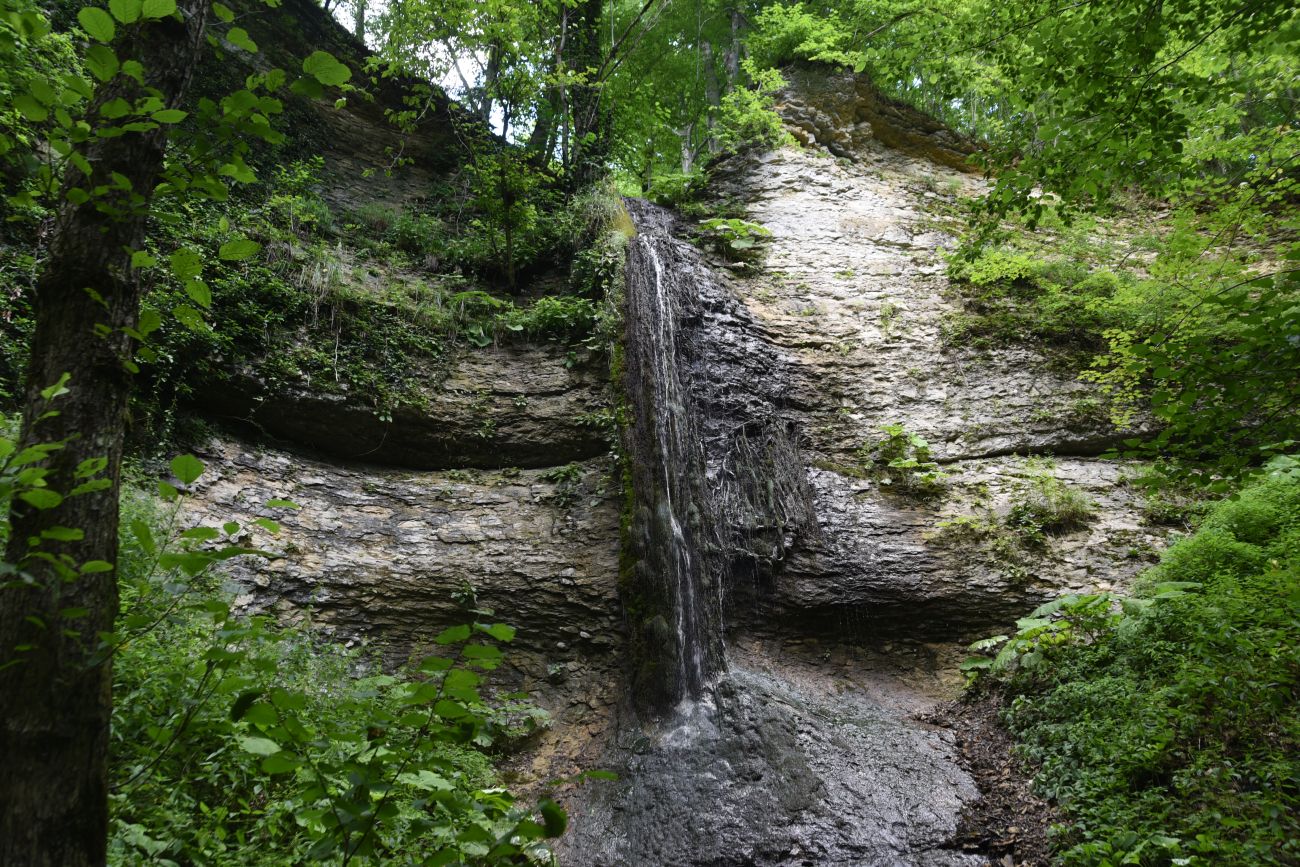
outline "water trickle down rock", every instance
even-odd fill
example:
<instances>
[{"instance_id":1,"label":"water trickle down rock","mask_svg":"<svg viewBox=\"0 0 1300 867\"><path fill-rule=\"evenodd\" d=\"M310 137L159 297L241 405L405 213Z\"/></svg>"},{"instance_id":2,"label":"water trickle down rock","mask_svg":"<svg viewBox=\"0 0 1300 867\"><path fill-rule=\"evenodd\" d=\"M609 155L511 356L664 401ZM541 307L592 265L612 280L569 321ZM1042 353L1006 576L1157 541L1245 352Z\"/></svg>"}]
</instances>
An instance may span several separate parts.
<instances>
[{"instance_id":1,"label":"water trickle down rock","mask_svg":"<svg viewBox=\"0 0 1300 867\"><path fill-rule=\"evenodd\" d=\"M683 699L700 699L723 666L724 611L734 590L748 589L778 569L793 534L814 525L794 428L779 415L777 398L786 379L779 359L755 337L743 311L690 246L672 236L670 214L646 203L631 203L640 232L630 248L626 299L625 382L633 422L626 432L633 496L629 555L633 562L624 595L633 619L634 692L643 708L661 710ZM747 579L744 588L735 587L738 577Z\"/></svg>"},{"instance_id":2,"label":"water trickle down rock","mask_svg":"<svg viewBox=\"0 0 1300 867\"><path fill-rule=\"evenodd\" d=\"M743 641L723 651L723 627L736 608L751 605L778 581L788 552L818 535L797 428L782 403L790 385L786 360L762 335L756 322L690 245L672 237L669 215L643 203L630 204L640 230L628 263L625 383L633 416L627 444L633 475L632 551L636 561L623 593L632 622L635 710L627 706L604 762L622 773L617 784L589 787L570 802L574 829L561 844L562 864L612 866L967 864L976 860L944 849L962 803L974 797L974 786L953 762L944 736L908 722L868 687L854 688L798 654Z\"/></svg>"}]
</instances>

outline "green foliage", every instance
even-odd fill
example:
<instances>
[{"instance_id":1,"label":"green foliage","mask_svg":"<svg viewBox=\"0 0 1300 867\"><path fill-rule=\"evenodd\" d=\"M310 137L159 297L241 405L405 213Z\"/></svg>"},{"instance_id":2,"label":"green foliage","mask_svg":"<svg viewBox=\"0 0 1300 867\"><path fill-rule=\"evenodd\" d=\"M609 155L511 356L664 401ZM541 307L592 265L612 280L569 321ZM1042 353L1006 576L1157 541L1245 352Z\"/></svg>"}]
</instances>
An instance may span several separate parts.
<instances>
[{"instance_id":1,"label":"green foliage","mask_svg":"<svg viewBox=\"0 0 1300 867\"><path fill-rule=\"evenodd\" d=\"M973 258L952 257L947 274L962 310L942 323L942 338L948 346L966 346L982 349L1028 343L1060 353L1078 370L1105 346L1105 330L1131 323L1132 308L1138 306L1136 279L1129 273L1090 267L1084 256L1097 256L1097 251L1078 252L1079 258L1063 258L1040 249L1022 249L1011 245L986 248Z\"/></svg>"},{"instance_id":2,"label":"green foliage","mask_svg":"<svg viewBox=\"0 0 1300 867\"><path fill-rule=\"evenodd\" d=\"M1013 502L1005 519L1006 526L1028 543L1042 542L1046 535L1065 533L1082 528L1093 516L1095 506L1085 495L1056 478L1051 462L1031 461L1027 466L1027 475L1013 493Z\"/></svg>"},{"instance_id":3,"label":"green foliage","mask_svg":"<svg viewBox=\"0 0 1300 867\"><path fill-rule=\"evenodd\" d=\"M743 261L754 261L760 257L762 252L762 243L772 235L771 231L762 225L738 218L711 218L702 221L699 226L702 237L717 251L733 259Z\"/></svg>"},{"instance_id":4,"label":"green foliage","mask_svg":"<svg viewBox=\"0 0 1300 867\"><path fill-rule=\"evenodd\" d=\"M859 457L881 484L898 493L921 498L929 498L941 495L946 490L945 481L948 475L934 460L928 442L923 437L908 431L902 424L889 424L882 427L885 437L876 443L864 445L859 451Z\"/></svg>"},{"instance_id":5,"label":"green foliage","mask_svg":"<svg viewBox=\"0 0 1300 867\"><path fill-rule=\"evenodd\" d=\"M748 146L771 147L787 142L790 138L784 130L781 120L774 107L776 94L787 83L776 69L761 69L748 59L744 63L744 68L752 83L749 87L737 87L723 97L719 105L717 141L723 150L733 150Z\"/></svg>"},{"instance_id":6,"label":"green foliage","mask_svg":"<svg viewBox=\"0 0 1300 867\"><path fill-rule=\"evenodd\" d=\"M536 816L501 789L486 750L499 738L515 738L545 717L515 696L498 705L480 695L481 679L503 659L498 644L514 637L511 627L481 621L447 629L436 637L437 652L391 675L357 652L321 642L307 626L280 627L263 618L236 616L210 567L239 548L209 553L211 543L243 537L251 531L277 532L276 522L260 518L256 528L230 524L181 530L179 498L165 489L170 506L138 492L126 499L120 580L125 604L118 632L108 638L115 655L111 864L232 863L274 866L304 863L524 864L546 859L540 840L563 829L562 813L545 801ZM197 479L203 465L185 455L173 462L173 471L183 482ZM275 509L297 508L283 500L270 502Z\"/></svg>"},{"instance_id":7,"label":"green foliage","mask_svg":"<svg viewBox=\"0 0 1300 867\"><path fill-rule=\"evenodd\" d=\"M765 67L776 67L796 60L822 62L849 67L859 71L866 65L866 54L849 49L853 39L852 28L846 25L838 10L832 8L823 15L808 8L800 1L788 6L773 4L762 9L755 21L755 33L748 39L754 62Z\"/></svg>"},{"instance_id":8,"label":"green foliage","mask_svg":"<svg viewBox=\"0 0 1300 867\"><path fill-rule=\"evenodd\" d=\"M1173 546L1159 564L1142 577L1137 597L1065 597L1020 621L1018 635L981 642L977 651L1003 645L996 659L971 660L967 670L998 670L1012 700L1007 719L1025 757L1037 768L1036 787L1061 805L1067 819L1054 841L1065 865L1136 864L1155 865L1290 864L1300 857L1300 792L1294 784L1300 776L1300 656L1300 484L1279 462L1276 470L1213 509L1195 535Z\"/></svg>"}]
</instances>

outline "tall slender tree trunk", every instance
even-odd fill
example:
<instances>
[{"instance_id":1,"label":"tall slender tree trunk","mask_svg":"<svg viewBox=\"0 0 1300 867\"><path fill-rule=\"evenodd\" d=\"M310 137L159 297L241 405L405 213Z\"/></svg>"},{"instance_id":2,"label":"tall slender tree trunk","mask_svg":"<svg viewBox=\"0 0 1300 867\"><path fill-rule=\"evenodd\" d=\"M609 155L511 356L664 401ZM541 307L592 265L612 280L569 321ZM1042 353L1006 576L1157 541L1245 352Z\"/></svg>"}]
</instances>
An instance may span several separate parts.
<instances>
[{"instance_id":1,"label":"tall slender tree trunk","mask_svg":"<svg viewBox=\"0 0 1300 867\"><path fill-rule=\"evenodd\" d=\"M111 667L99 652L99 633L112 630L119 605L114 572L78 573L77 565L92 561L117 562L119 476L131 375L124 369L134 347L124 330L137 324L141 286L131 267L129 251L142 248L149 201L162 167L167 134L164 125L152 131L91 139L84 152L93 170L89 180L70 166L64 188L108 185L114 172L128 179L131 189L111 203L124 209L111 217L95 205L107 204L102 198L83 205L62 204L55 224L46 267L36 286L35 315L21 443L67 442L48 460L50 488L67 494L78 482L76 468L88 459L105 458L108 488L67 498L55 508L39 511L15 502L7 559L21 567L21 576L0 586L0 864L27 867L79 867L105 864L107 833L107 757L111 703ZM180 17L134 26L113 46L120 57L141 61L148 83L173 108L185 94L201 45L210 0L180 0ZM145 89L125 75L99 86L86 117L98 117L98 107L119 96L133 102ZM67 391L49 408L58 414L40 419L46 408L39 392L68 373ZM30 543L57 526L83 530L82 541Z\"/></svg>"},{"instance_id":2,"label":"tall slender tree trunk","mask_svg":"<svg viewBox=\"0 0 1300 867\"><path fill-rule=\"evenodd\" d=\"M366 30L367 0L353 0L354 34L357 40L364 45L366 41Z\"/></svg>"},{"instance_id":3,"label":"tall slender tree trunk","mask_svg":"<svg viewBox=\"0 0 1300 867\"><path fill-rule=\"evenodd\" d=\"M601 82L595 81L594 77L601 64L599 23L602 10L602 0L581 0L576 10L576 16L571 34L573 45L573 68L588 74L589 78L581 84L576 84L569 90L569 102L573 125L570 188L575 189L595 181L604 170L604 161L608 151L609 138L605 114L602 110L601 97Z\"/></svg>"}]
</instances>

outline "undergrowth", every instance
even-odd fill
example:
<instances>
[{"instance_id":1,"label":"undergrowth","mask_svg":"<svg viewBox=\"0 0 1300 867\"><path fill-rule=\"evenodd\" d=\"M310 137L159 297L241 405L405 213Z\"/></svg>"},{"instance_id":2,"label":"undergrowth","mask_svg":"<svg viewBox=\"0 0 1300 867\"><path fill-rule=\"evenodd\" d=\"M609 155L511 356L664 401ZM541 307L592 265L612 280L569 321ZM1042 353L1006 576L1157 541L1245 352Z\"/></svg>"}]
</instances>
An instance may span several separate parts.
<instances>
[{"instance_id":1,"label":"undergrowth","mask_svg":"<svg viewBox=\"0 0 1300 867\"><path fill-rule=\"evenodd\" d=\"M1300 478L1286 460L1274 463L1274 473L1212 509L1193 535L1175 544L1140 580L1136 597L1122 598L1107 594L1063 598L1021 620L1018 633L977 642L976 649L998 654L968 661L967 670L994 670L1011 703L1004 716L1023 756L1036 770L1035 787L1060 805L1068 821L1055 830L1055 847L1065 865L1292 865L1300 862Z\"/></svg>"}]
</instances>

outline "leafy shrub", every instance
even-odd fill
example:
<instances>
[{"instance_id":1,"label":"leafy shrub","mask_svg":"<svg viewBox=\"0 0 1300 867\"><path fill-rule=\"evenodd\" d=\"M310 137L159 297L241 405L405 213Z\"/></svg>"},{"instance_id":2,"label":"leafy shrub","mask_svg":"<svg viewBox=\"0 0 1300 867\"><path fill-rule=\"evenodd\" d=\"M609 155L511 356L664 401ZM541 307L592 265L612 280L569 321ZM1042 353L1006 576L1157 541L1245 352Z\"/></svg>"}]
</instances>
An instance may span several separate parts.
<instances>
[{"instance_id":1,"label":"leafy shrub","mask_svg":"<svg viewBox=\"0 0 1300 867\"><path fill-rule=\"evenodd\" d=\"M1068 821L1056 833L1055 844L1065 865L1284 865L1300 860L1300 585L1300 480L1280 473L1261 480L1214 508L1195 535L1178 543L1141 580L1136 598L1071 597L1020 622L1017 636L999 636L978 649L1004 645L1000 660L971 661L969 669L998 669L1012 702L1006 718L1024 756L1037 768L1035 787L1058 801ZM1096 614L1085 631L1064 622L1084 603Z\"/></svg>"},{"instance_id":2,"label":"leafy shrub","mask_svg":"<svg viewBox=\"0 0 1300 867\"><path fill-rule=\"evenodd\" d=\"M761 251L761 243L771 237L771 231L760 224L737 218L712 218L700 222L701 234L715 250L737 260L754 260Z\"/></svg>"},{"instance_id":3,"label":"leafy shrub","mask_svg":"<svg viewBox=\"0 0 1300 867\"><path fill-rule=\"evenodd\" d=\"M1092 517L1095 507L1087 497L1054 476L1052 463L1030 462L1027 478L1017 488L1014 495L1015 499L1005 519L1006 525L1026 538L1041 541L1044 535L1064 533L1083 528Z\"/></svg>"},{"instance_id":4,"label":"leafy shrub","mask_svg":"<svg viewBox=\"0 0 1300 867\"><path fill-rule=\"evenodd\" d=\"M156 502L138 494L127 498L121 577L125 604L115 645L110 864L119 865L212 863L277 867L305 863L422 863L525 864L543 856L540 839L562 832L565 818L554 804L543 803L539 822L501 787L485 748L545 716L518 702L498 708L479 695L481 672L495 668L502 657L496 643L512 639L513 629L495 624L472 624L445 630L436 640L440 652L397 674L386 674L360 653L322 642L306 627L279 627L264 619L235 616L204 560L196 571L189 563L201 544L246 533L239 525L185 530L180 539L167 539L177 520Z\"/></svg>"},{"instance_id":5,"label":"leafy shrub","mask_svg":"<svg viewBox=\"0 0 1300 867\"><path fill-rule=\"evenodd\" d=\"M751 87L737 87L722 98L718 113L718 141L725 151L749 146L768 147L776 146L790 139L784 129L781 119L775 108L775 94L787 84L777 69L759 69L749 58L743 65L752 82Z\"/></svg>"},{"instance_id":6,"label":"leafy shrub","mask_svg":"<svg viewBox=\"0 0 1300 867\"><path fill-rule=\"evenodd\" d=\"M801 1L788 6L775 4L765 7L756 18L755 29L749 40L749 48L756 61L768 67L776 67L795 60L804 60L837 64L861 70L865 63L865 55L849 50L854 29L846 25L835 10L823 15L805 8Z\"/></svg>"},{"instance_id":7,"label":"leafy shrub","mask_svg":"<svg viewBox=\"0 0 1300 867\"><path fill-rule=\"evenodd\" d=\"M663 206L678 209L695 198L704 186L705 176L699 172L684 173L678 172L671 172L656 175L646 191L646 197L652 201Z\"/></svg>"},{"instance_id":8,"label":"leafy shrub","mask_svg":"<svg viewBox=\"0 0 1300 867\"><path fill-rule=\"evenodd\" d=\"M948 474L942 471L933 458L928 441L899 424L889 424L882 427L885 437L874 444L864 445L858 455L868 466L881 484L898 493L925 498L937 496L943 492Z\"/></svg>"}]
</instances>

